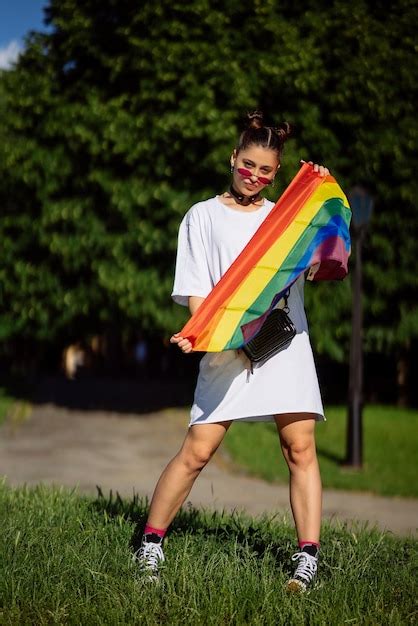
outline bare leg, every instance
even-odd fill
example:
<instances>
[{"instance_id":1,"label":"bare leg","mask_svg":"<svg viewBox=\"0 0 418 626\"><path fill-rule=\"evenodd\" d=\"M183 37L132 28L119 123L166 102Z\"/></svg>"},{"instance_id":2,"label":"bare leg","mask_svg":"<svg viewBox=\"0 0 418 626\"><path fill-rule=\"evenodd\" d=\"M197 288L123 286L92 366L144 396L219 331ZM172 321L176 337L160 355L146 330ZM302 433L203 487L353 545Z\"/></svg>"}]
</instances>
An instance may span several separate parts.
<instances>
[{"instance_id":1,"label":"bare leg","mask_svg":"<svg viewBox=\"0 0 418 626\"><path fill-rule=\"evenodd\" d=\"M210 424L194 425L189 428L182 446L180 450L163 471L156 486L151 503L147 523L156 528L167 528L184 502L190 492L193 485L200 472L209 461L220 444L232 421L230 421Z\"/></svg>"},{"instance_id":2,"label":"bare leg","mask_svg":"<svg viewBox=\"0 0 418 626\"><path fill-rule=\"evenodd\" d=\"M289 468L290 476L290 501L296 528L298 539L319 542L322 510L322 488L314 436L315 420L313 414L301 413L299 414L286 414L276 415L275 419L280 439L283 454Z\"/></svg>"}]
</instances>

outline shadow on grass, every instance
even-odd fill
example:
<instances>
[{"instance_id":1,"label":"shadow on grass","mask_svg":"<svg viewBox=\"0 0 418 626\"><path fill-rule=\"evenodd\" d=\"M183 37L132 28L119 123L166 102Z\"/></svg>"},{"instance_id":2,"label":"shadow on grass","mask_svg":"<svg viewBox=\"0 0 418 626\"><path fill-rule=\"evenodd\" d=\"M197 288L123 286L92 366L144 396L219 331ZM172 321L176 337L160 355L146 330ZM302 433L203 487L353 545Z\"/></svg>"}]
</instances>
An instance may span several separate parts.
<instances>
[{"instance_id":1,"label":"shadow on grass","mask_svg":"<svg viewBox=\"0 0 418 626\"><path fill-rule=\"evenodd\" d=\"M261 558L267 552L272 555L278 563L282 563L288 556L289 552L294 545L294 530L283 521L277 532L277 540L272 539L272 523L277 521L276 516L266 517L259 520L249 517L240 512L227 512L211 511L198 509L187 503L177 514L170 527L170 534L189 534L192 530L193 534L216 537L220 540L229 540L233 538L237 543L249 548ZM91 506L96 512L105 513L108 518L114 518L122 516L136 525L130 541L130 546L134 552L139 548L148 513L149 505L148 498L139 496L135 494L131 501L125 501L117 492L114 496L111 490L108 497L104 496L101 488L97 487L98 494Z\"/></svg>"},{"instance_id":2,"label":"shadow on grass","mask_svg":"<svg viewBox=\"0 0 418 626\"><path fill-rule=\"evenodd\" d=\"M345 460L343 456L330 452L326 449L322 448L317 445L316 447L318 456L328 460L338 465L343 465Z\"/></svg>"},{"instance_id":3,"label":"shadow on grass","mask_svg":"<svg viewBox=\"0 0 418 626\"><path fill-rule=\"evenodd\" d=\"M319 459L323 458L328 460L335 464L339 468L346 473L356 474L360 474L365 470L365 465L359 466L353 465L347 462L347 456L338 455L327 450L323 448L317 446L317 452Z\"/></svg>"}]
</instances>

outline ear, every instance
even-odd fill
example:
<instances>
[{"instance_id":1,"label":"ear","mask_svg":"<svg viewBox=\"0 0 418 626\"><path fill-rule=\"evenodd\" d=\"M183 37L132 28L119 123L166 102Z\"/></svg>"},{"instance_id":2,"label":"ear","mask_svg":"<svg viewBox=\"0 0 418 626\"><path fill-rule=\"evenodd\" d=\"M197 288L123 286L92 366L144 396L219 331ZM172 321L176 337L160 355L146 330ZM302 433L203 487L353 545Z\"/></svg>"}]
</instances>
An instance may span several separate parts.
<instances>
[{"instance_id":1,"label":"ear","mask_svg":"<svg viewBox=\"0 0 418 626\"><path fill-rule=\"evenodd\" d=\"M231 166L234 167L236 156L237 158L237 153L235 149L234 150L232 154L231 153L230 162Z\"/></svg>"}]
</instances>

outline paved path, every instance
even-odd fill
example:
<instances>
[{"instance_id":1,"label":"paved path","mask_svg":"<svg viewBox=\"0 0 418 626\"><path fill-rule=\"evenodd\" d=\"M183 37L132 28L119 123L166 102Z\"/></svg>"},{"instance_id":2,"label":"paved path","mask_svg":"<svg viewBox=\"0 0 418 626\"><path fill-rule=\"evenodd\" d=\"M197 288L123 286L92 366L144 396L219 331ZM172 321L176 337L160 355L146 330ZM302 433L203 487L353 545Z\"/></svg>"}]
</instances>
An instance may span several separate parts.
<instances>
[{"instance_id":1,"label":"paved path","mask_svg":"<svg viewBox=\"0 0 418 626\"><path fill-rule=\"evenodd\" d=\"M76 487L83 493L96 493L96 485L100 486L105 494L111 489L129 497L134 493L151 496L156 482L166 463L178 450L187 428L187 417L181 410L163 411L147 415L123 414L99 411L68 410L51 404L36 405L24 420L8 420L0 429L0 476L6 476L7 484L14 485L43 483ZM229 510L244 510L250 514L274 513L290 515L287 486L274 485L232 472L222 446L196 482L188 499L193 505ZM416 535L418 523L418 500L380 497L369 494L328 490L324 494L324 518L367 522L400 535Z\"/></svg>"}]
</instances>

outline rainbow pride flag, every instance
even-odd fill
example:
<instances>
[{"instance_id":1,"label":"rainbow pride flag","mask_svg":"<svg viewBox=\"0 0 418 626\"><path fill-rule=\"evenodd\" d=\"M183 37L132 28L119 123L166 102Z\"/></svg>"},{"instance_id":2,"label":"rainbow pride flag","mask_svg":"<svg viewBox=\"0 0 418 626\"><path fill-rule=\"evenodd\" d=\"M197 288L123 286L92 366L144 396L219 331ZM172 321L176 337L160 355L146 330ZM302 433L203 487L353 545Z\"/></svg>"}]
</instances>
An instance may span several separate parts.
<instances>
[{"instance_id":1,"label":"rainbow pride flag","mask_svg":"<svg viewBox=\"0 0 418 626\"><path fill-rule=\"evenodd\" d=\"M304 272L313 265L320 263L319 269L314 276L314 280L341 280L347 275L350 250L349 228L351 212L347 198L333 176L322 177L306 162L279 199L250 241L183 328L179 334L191 341L194 351L219 352L225 350L239 348L257 334L265 318L289 287Z\"/></svg>"}]
</instances>

